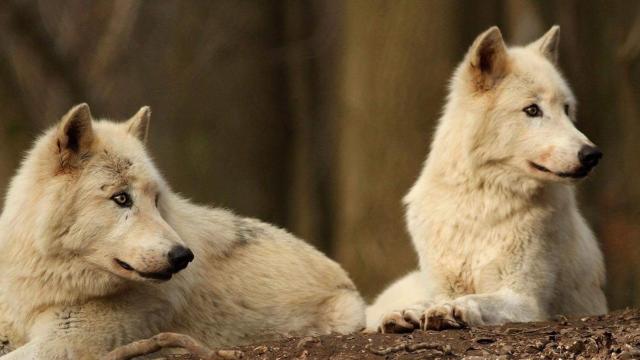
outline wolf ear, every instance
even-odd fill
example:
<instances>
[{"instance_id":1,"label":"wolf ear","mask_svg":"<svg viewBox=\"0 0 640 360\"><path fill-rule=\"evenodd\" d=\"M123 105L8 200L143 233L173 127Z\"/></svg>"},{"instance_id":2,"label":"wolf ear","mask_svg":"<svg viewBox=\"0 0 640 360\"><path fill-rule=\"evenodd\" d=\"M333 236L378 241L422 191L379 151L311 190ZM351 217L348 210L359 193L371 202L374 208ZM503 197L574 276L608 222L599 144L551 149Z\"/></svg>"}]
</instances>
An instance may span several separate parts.
<instances>
[{"instance_id":1,"label":"wolf ear","mask_svg":"<svg viewBox=\"0 0 640 360\"><path fill-rule=\"evenodd\" d=\"M484 32L477 37L471 47L467 55L468 62L470 66L470 70L478 87L484 90L490 89L506 74L508 66L508 58L506 46L501 33L498 27L494 26Z\"/></svg>"},{"instance_id":2,"label":"wolf ear","mask_svg":"<svg viewBox=\"0 0 640 360\"><path fill-rule=\"evenodd\" d=\"M136 137L145 144L148 136L148 131L150 122L151 110L149 106L144 106L131 118L126 122L126 125L128 133Z\"/></svg>"},{"instance_id":3,"label":"wolf ear","mask_svg":"<svg viewBox=\"0 0 640 360\"><path fill-rule=\"evenodd\" d=\"M560 27L557 25L553 25L543 36L537 40L528 45L529 48L534 49L539 52L543 55L550 61L556 64L558 63L559 45Z\"/></svg>"},{"instance_id":4,"label":"wolf ear","mask_svg":"<svg viewBox=\"0 0 640 360\"><path fill-rule=\"evenodd\" d=\"M62 119L58 128L58 141L57 143L59 151L64 154L79 155L87 151L91 146L93 142L94 136L92 124L92 118L89 106L85 103L73 107ZM67 159L69 156L65 156Z\"/></svg>"}]
</instances>

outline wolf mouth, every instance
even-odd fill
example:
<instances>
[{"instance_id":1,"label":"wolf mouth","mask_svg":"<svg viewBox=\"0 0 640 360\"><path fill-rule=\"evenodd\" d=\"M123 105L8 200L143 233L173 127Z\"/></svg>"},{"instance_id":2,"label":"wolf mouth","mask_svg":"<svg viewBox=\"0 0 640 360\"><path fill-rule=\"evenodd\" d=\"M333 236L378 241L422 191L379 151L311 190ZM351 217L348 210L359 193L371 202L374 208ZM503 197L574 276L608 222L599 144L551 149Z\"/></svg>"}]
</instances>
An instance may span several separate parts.
<instances>
[{"instance_id":1,"label":"wolf mouth","mask_svg":"<svg viewBox=\"0 0 640 360\"><path fill-rule=\"evenodd\" d=\"M116 258L115 261L119 266L128 271L131 271L136 273L142 277L157 280L166 281L172 279L173 272L169 271L157 272L143 272L135 270L132 266L125 262L121 260Z\"/></svg>"},{"instance_id":2,"label":"wolf mouth","mask_svg":"<svg viewBox=\"0 0 640 360\"><path fill-rule=\"evenodd\" d=\"M559 172L561 173L554 172L543 166L531 161L529 161L530 166L539 171L543 172L550 173L559 177L566 178L572 178L577 179L586 177L590 172L591 168L581 167L577 170L573 172Z\"/></svg>"},{"instance_id":3,"label":"wolf mouth","mask_svg":"<svg viewBox=\"0 0 640 360\"><path fill-rule=\"evenodd\" d=\"M146 278L164 281L169 281L172 277L173 273L169 272L160 272L150 273L140 272L136 271L141 277Z\"/></svg>"}]
</instances>

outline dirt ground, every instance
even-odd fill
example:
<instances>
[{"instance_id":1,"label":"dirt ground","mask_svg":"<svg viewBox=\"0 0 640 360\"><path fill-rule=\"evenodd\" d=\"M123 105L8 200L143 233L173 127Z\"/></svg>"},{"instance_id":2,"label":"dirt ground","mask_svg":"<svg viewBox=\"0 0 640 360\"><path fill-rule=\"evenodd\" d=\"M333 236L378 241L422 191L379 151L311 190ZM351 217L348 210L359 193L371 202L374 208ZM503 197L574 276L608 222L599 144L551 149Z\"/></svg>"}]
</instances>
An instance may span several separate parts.
<instances>
[{"instance_id":1,"label":"dirt ground","mask_svg":"<svg viewBox=\"0 0 640 360\"><path fill-rule=\"evenodd\" d=\"M344 336L326 336L299 338L289 338L278 341L235 348L235 358L252 359L437 359L518 359L522 358L553 359L640 359L640 310L624 310L602 316L578 319L561 318L556 321L524 324L508 324L497 327L486 326L469 329L440 331L416 331L410 334L393 335L389 334L356 334ZM174 360L195 360L195 357L186 355L170 358Z\"/></svg>"}]
</instances>

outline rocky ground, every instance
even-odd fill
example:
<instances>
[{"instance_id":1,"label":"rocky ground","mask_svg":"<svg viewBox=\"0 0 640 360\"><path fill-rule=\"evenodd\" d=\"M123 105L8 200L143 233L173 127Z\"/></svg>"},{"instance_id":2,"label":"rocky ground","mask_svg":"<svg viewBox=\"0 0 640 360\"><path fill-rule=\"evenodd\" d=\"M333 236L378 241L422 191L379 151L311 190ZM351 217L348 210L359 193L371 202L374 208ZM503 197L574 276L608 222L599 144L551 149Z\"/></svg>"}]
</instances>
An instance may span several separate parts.
<instances>
[{"instance_id":1,"label":"rocky ground","mask_svg":"<svg viewBox=\"0 0 640 360\"><path fill-rule=\"evenodd\" d=\"M238 350L220 352L217 358L270 359L474 359L517 359L524 358L547 359L640 359L640 310L624 310L602 316L578 319L558 319L557 321L522 324L508 324L497 327L486 326L469 329L440 331L416 331L410 334L393 335L385 334L356 334L344 336L327 336L283 339L279 341L225 350ZM173 357L174 360L196 360L193 356L186 355Z\"/></svg>"}]
</instances>

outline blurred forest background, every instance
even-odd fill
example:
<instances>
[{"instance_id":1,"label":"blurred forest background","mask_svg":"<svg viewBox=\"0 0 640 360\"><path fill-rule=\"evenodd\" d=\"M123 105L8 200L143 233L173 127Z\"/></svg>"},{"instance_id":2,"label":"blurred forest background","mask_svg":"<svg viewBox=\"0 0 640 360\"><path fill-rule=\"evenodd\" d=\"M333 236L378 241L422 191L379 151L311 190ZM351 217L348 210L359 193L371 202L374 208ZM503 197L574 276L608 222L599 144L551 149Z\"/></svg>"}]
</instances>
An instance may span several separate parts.
<instances>
[{"instance_id":1,"label":"blurred forest background","mask_svg":"<svg viewBox=\"0 0 640 360\"><path fill-rule=\"evenodd\" d=\"M191 1L81 0L4 0L0 2L0 187L2 191L35 136L51 125L75 103L89 102L95 117L129 118L142 104L152 106L151 152L175 189L200 203L211 203L278 224L319 247L346 268L369 299L390 282L416 266L416 257L405 229L401 199L417 177L444 100L448 77L478 33L497 23L510 43L526 43L540 36L553 24L561 24L561 66L580 99L579 127L604 150L605 159L594 175L580 186L582 208L601 240L608 266L610 307L640 306L640 2L632 0L494 0L472 1L428 0Z\"/></svg>"}]
</instances>

